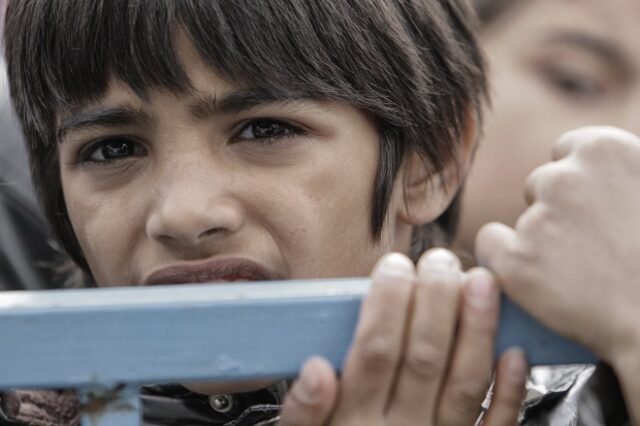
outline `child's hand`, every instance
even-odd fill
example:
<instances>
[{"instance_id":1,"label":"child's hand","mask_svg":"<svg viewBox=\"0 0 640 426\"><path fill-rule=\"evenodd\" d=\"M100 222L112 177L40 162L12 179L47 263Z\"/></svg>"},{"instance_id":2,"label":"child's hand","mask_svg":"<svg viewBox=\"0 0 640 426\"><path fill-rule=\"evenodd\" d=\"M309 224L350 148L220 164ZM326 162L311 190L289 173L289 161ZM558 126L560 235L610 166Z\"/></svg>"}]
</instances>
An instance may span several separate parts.
<instances>
[{"instance_id":1,"label":"child's hand","mask_svg":"<svg viewBox=\"0 0 640 426\"><path fill-rule=\"evenodd\" d=\"M461 282L460 264L453 254L443 249L437 249L426 253L418 263L417 274L410 259L398 254L386 255L374 270L372 289L363 304L353 345L348 355L339 382L327 361L316 358L306 363L285 402L281 415L280 426L352 425L357 426L386 425L473 425L481 411L481 404L491 383L494 337L498 319L498 292L492 276L480 268L469 272L466 287ZM524 392L527 365L521 352L512 350L504 356L498 365L497 384L492 405L484 425L515 425Z\"/></svg>"},{"instance_id":2,"label":"child's hand","mask_svg":"<svg viewBox=\"0 0 640 426\"><path fill-rule=\"evenodd\" d=\"M487 224L478 235L476 243L477 255L481 263L494 270L508 295L540 320L559 332L584 344L615 366L626 357L639 360L640 284L640 139L631 133L611 127L589 127L566 133L554 147L553 162L541 166L530 175L525 194L530 207L521 216L514 230L499 224Z\"/></svg>"}]
</instances>

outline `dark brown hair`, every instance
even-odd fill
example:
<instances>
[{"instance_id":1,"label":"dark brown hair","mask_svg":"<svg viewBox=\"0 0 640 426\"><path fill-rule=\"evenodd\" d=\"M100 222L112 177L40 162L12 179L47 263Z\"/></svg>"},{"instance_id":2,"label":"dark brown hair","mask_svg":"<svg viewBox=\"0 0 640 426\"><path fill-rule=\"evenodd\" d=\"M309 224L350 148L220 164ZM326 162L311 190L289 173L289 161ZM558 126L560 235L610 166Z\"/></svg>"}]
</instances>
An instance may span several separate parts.
<instances>
[{"instance_id":1,"label":"dark brown hair","mask_svg":"<svg viewBox=\"0 0 640 426\"><path fill-rule=\"evenodd\" d=\"M379 236L385 220L392 190L398 170L409 152L419 152L434 177L455 160L468 114L473 111L479 120L486 89L482 58L474 37L474 14L465 0L177 0L16 0L8 4L5 31L5 42L11 93L28 141L34 179L44 209L60 242L78 264L88 269L68 217L58 169L57 114L100 98L106 92L110 74L122 80L143 99L156 87L180 93L190 90L190 82L174 50L175 32L183 29L206 64L230 81L264 90L267 94L343 102L354 106L373 118L380 135L380 158L373 199L372 233ZM457 223L458 197L436 222L414 229L413 256L435 237L452 238Z\"/></svg>"}]
</instances>

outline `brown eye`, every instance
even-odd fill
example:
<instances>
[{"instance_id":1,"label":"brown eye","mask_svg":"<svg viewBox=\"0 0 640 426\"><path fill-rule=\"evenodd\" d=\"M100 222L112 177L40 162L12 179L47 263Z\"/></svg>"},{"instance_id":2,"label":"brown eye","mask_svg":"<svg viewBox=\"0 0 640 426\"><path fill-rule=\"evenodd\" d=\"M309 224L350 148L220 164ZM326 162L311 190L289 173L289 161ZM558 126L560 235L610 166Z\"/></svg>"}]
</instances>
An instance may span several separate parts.
<instances>
[{"instance_id":1,"label":"brown eye","mask_svg":"<svg viewBox=\"0 0 640 426\"><path fill-rule=\"evenodd\" d=\"M268 119L253 120L244 127L238 136L239 140L266 139L274 139L299 133L298 129L281 121Z\"/></svg>"},{"instance_id":2,"label":"brown eye","mask_svg":"<svg viewBox=\"0 0 640 426\"><path fill-rule=\"evenodd\" d=\"M136 156L144 155L145 152L143 147L135 141L127 138L110 138L98 142L91 147L85 155L85 161L101 163L102 162L109 162Z\"/></svg>"},{"instance_id":3,"label":"brown eye","mask_svg":"<svg viewBox=\"0 0 640 426\"><path fill-rule=\"evenodd\" d=\"M600 81L591 77L568 71L555 69L547 72L547 77L552 87L563 95L581 101L596 100L605 95L605 89Z\"/></svg>"}]
</instances>

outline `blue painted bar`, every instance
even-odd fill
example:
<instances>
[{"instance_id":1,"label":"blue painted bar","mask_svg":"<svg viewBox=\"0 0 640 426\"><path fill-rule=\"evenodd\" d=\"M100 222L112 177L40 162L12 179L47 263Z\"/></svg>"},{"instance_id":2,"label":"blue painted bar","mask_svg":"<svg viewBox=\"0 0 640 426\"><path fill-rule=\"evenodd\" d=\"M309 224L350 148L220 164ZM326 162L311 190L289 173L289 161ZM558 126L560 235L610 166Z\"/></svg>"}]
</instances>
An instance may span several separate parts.
<instances>
[{"instance_id":1,"label":"blue painted bar","mask_svg":"<svg viewBox=\"0 0 640 426\"><path fill-rule=\"evenodd\" d=\"M341 365L351 340L361 302L370 285L370 279L341 279L235 284L192 285L22 292L0 293L0 388L74 388L99 385L114 386L120 383L130 384L293 377L305 359L312 355L322 355L337 366ZM499 352L513 345L524 347L532 365L581 363L596 360L590 353L541 327L511 304L507 303L501 321L497 347Z\"/></svg>"},{"instance_id":2,"label":"blue painted bar","mask_svg":"<svg viewBox=\"0 0 640 426\"><path fill-rule=\"evenodd\" d=\"M496 340L496 353L501 353L510 348L516 346L522 348L528 356L531 365L588 364L597 362L597 357L581 346L557 334L538 322L506 297L503 296L501 302L501 313L499 330Z\"/></svg>"}]
</instances>

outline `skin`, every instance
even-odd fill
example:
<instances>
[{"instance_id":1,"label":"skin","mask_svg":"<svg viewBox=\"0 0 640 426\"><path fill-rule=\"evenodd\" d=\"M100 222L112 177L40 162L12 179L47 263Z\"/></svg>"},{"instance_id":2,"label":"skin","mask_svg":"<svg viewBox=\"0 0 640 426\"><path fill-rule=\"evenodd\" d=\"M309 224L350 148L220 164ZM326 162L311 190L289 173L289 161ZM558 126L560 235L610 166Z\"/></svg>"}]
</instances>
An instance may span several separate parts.
<instances>
[{"instance_id":1,"label":"skin","mask_svg":"<svg viewBox=\"0 0 640 426\"><path fill-rule=\"evenodd\" d=\"M526 206L522 192L527 176L538 166L546 162L553 143L564 132L578 127L595 124L608 124L626 129L636 134L640 133L640 55L637 42L640 38L640 3L635 0L522 0L520 5L507 12L505 16L483 29L480 40L486 52L491 73L492 107L486 119L483 140L466 183L458 244L472 253L474 237L482 224L496 220L513 227Z\"/></svg>"},{"instance_id":2,"label":"skin","mask_svg":"<svg viewBox=\"0 0 640 426\"><path fill-rule=\"evenodd\" d=\"M280 426L363 425L475 425L479 406L491 377L487 373L493 360L485 355L490 353L498 317L498 293L494 278L485 270L479 268L469 271L462 290L460 284L460 262L450 251L434 248L423 255L415 271L412 263L405 257L395 254L384 257L372 274L374 285L363 305L353 345L346 359L338 390L335 375L325 361L315 358L306 363L288 395L283 408ZM483 421L486 425L516 425L528 369L521 350L515 349L503 354L497 367L495 394L490 408ZM458 334L454 333L456 308L459 303L462 309Z\"/></svg>"},{"instance_id":3,"label":"skin","mask_svg":"<svg viewBox=\"0 0 640 426\"><path fill-rule=\"evenodd\" d=\"M640 418L636 407L640 406L640 383L636 381L640 348L637 330L637 307L640 302L636 283L639 272L633 253L637 253L638 235L636 190L639 166L638 139L633 134L610 128L588 128L565 134L554 147L554 142L564 131L589 124L608 123L640 134L640 52L637 47L639 36L640 3L633 0L523 1L502 18L483 29L481 40L492 70L493 111L487 118L484 143L478 152L466 186L460 244L471 252L476 233L484 223L496 220L508 225L491 224L481 229L476 241L476 256L479 262L495 271L505 292L541 321L557 331L585 344L617 370L636 424ZM548 161L553 147L554 162L542 165Z\"/></svg>"},{"instance_id":4,"label":"skin","mask_svg":"<svg viewBox=\"0 0 640 426\"><path fill-rule=\"evenodd\" d=\"M383 253L392 249L393 232L398 225L394 217L383 233L380 244L372 236L366 220L347 213L354 211L368 213L377 161L376 136L370 123L354 109L308 101L256 107L247 112L231 115L214 115L197 121L188 110L193 99L178 99L169 93L154 93L148 105L117 82L98 107L124 107L143 111L154 119L148 124L87 129L70 132L60 147L62 181L72 223L96 281L100 286L140 285L150 272L175 263L216 256L248 258L262 265L276 278L294 278L366 275ZM126 147L145 151L111 163L77 162L88 141L119 135L140 139L139 147ZM297 132L296 124L303 133L257 141L253 127L242 128L243 122L266 117L293 123L280 125L278 133ZM234 90L221 80L193 72L192 78L205 95L224 97ZM103 156L98 147L94 154L98 158ZM218 89L207 93L207 86ZM123 143L121 138L108 143Z\"/></svg>"},{"instance_id":5,"label":"skin","mask_svg":"<svg viewBox=\"0 0 640 426\"><path fill-rule=\"evenodd\" d=\"M589 127L572 131L562 136L554 147L552 161L536 169L528 178L525 194L529 207L519 218L514 229L499 223L487 224L477 236L476 252L480 262L495 271L505 292L541 321L557 331L584 344L614 368L621 383L633 424L640 423L640 381L637 374L640 367L640 332L638 328L638 307L640 303L640 287L637 283L640 272L637 255L640 245L640 225L638 215L640 208L637 186L640 176L640 137L613 127Z\"/></svg>"},{"instance_id":6,"label":"skin","mask_svg":"<svg viewBox=\"0 0 640 426\"><path fill-rule=\"evenodd\" d=\"M144 102L120 82L114 79L104 97L82 109L61 113L58 120L64 135L59 146L62 183L70 219L98 286L144 285L156 271L171 265L192 265L203 260L249 259L277 279L367 276L382 255L391 251L408 252L412 226L433 220L444 210L454 194L455 183L448 189L426 187L430 181L423 164L407 160L393 193L387 221L379 240L371 234L369 221L378 156L378 136L374 126L363 113L347 105L306 100L289 100L258 105L239 111L202 111L203 98L220 100L242 89L220 78L202 63L182 38L178 50L195 90L179 96L155 89ZM442 251L430 260L421 261L417 267L401 253L385 257L374 272L374 289L365 301L354 343L340 381L326 362L317 360L304 369L299 383L316 382L316 399L309 405L286 402L282 419L295 417L298 424L365 424L402 418L402 424L424 424L425 417L438 424L473 424L490 381L493 361L493 338L497 322L498 298L494 279L485 271L474 271L462 286L459 262L450 252ZM516 351L503 358L498 394L492 414L494 424L513 424L518 412L527 368L522 354ZM238 392L258 388L266 383L212 383L189 386L202 393ZM95 123L96 112L123 107L128 118L125 123ZM461 166L467 164L476 134L471 130L462 143ZM460 304L464 288L479 288L479 296ZM287 401L297 401L293 390Z\"/></svg>"}]
</instances>

